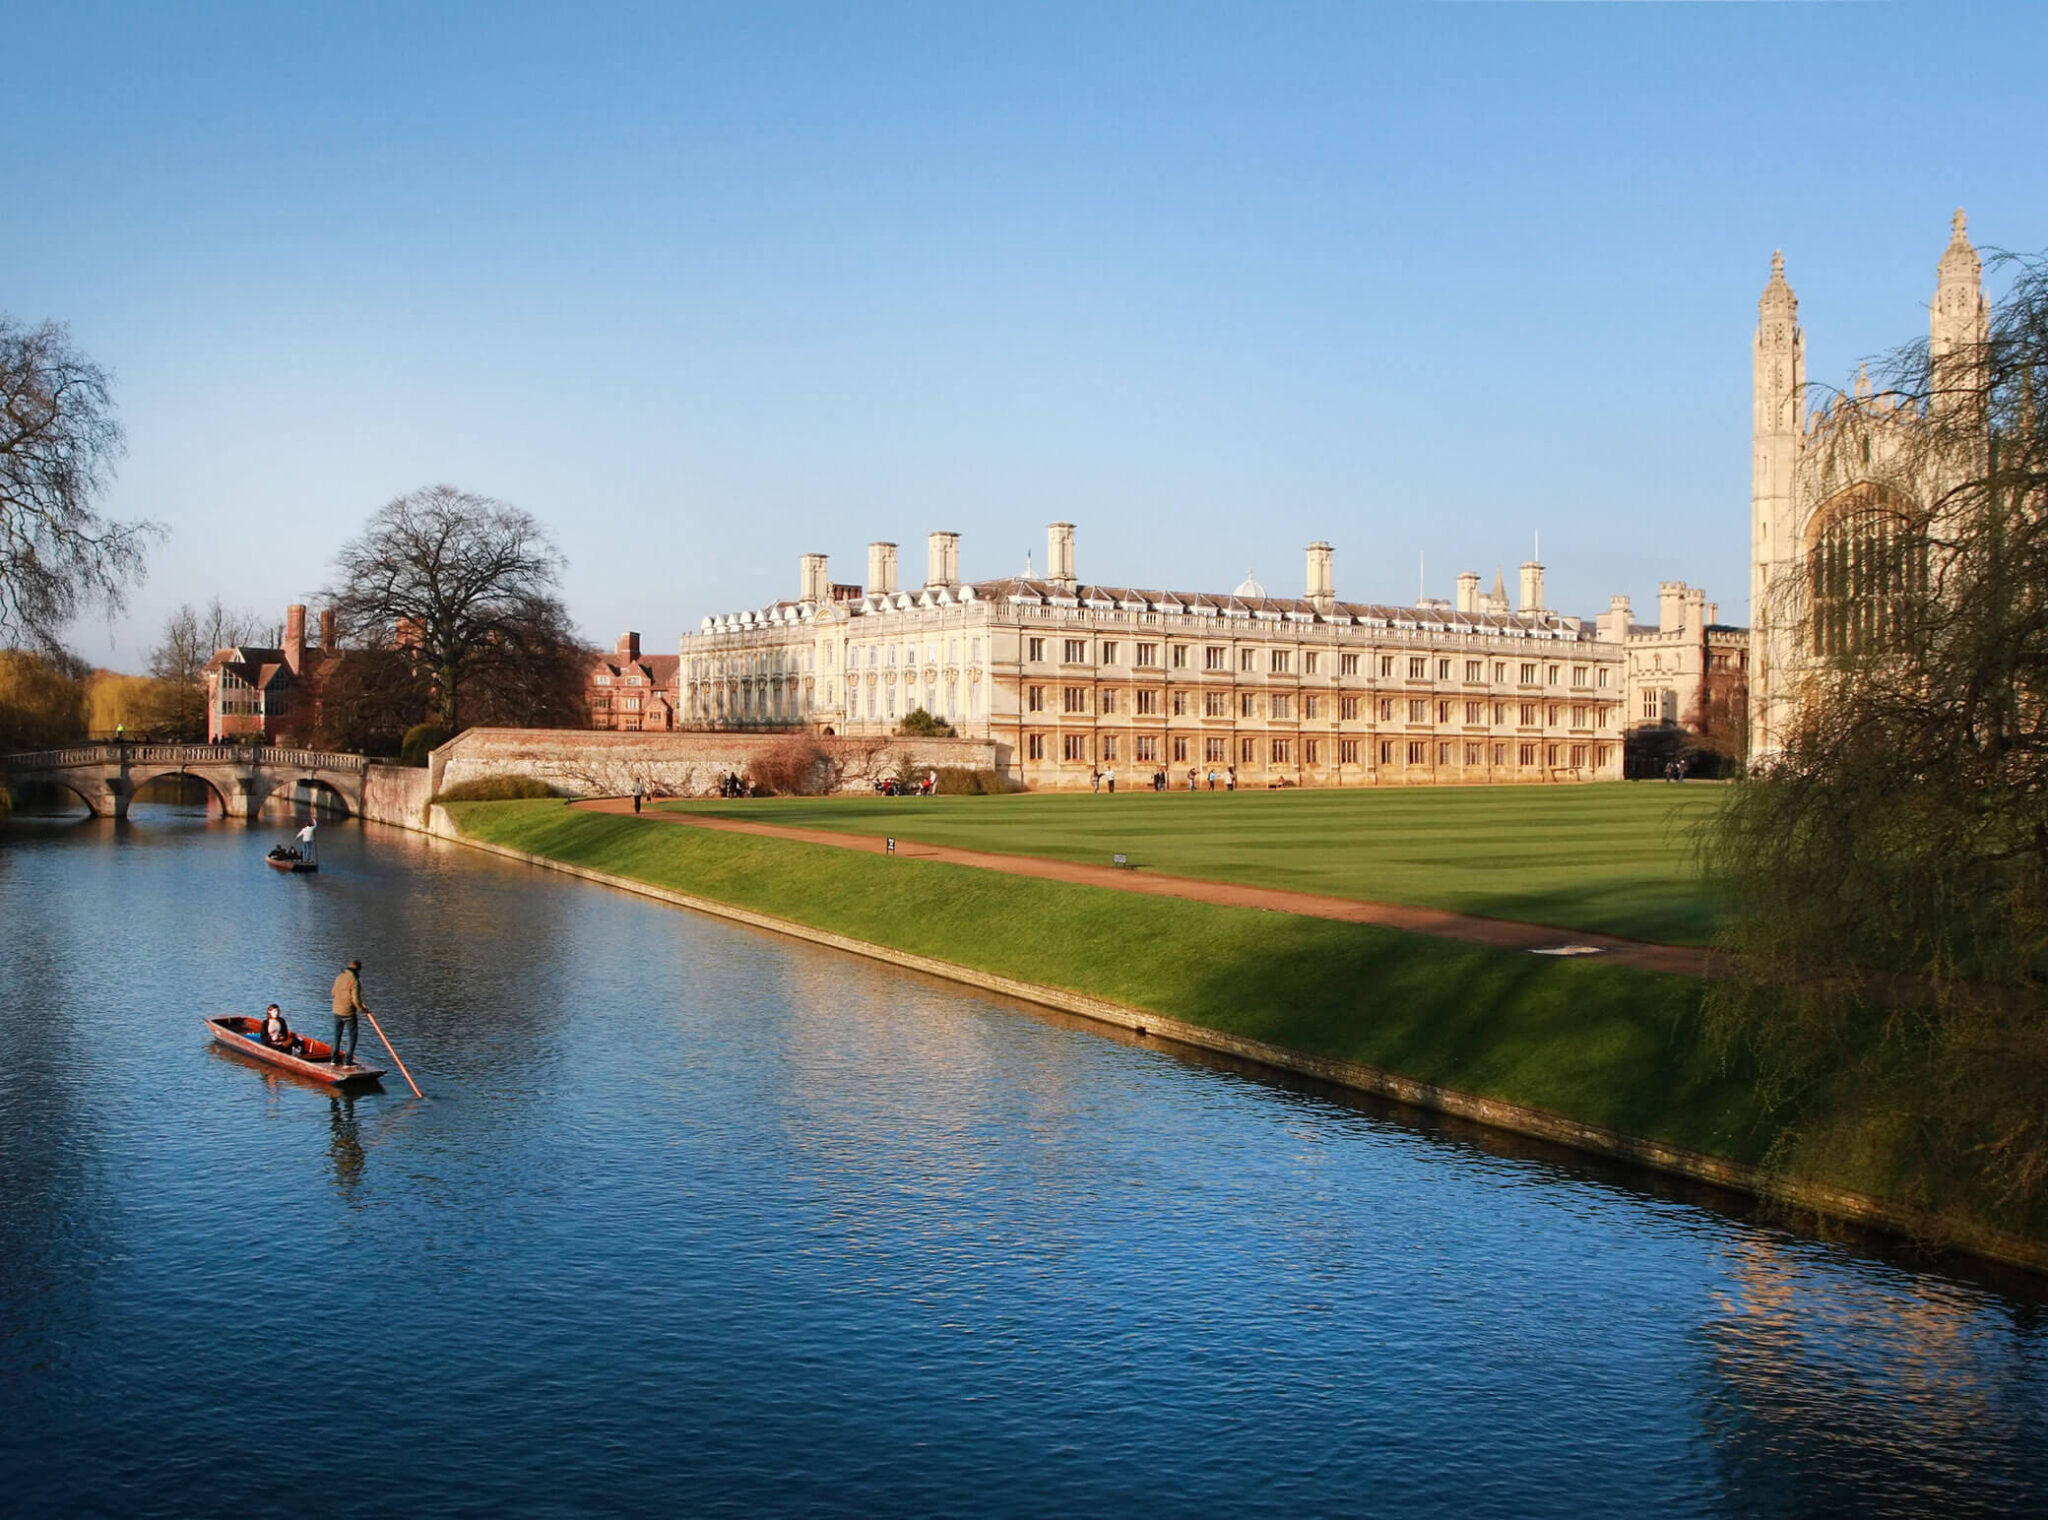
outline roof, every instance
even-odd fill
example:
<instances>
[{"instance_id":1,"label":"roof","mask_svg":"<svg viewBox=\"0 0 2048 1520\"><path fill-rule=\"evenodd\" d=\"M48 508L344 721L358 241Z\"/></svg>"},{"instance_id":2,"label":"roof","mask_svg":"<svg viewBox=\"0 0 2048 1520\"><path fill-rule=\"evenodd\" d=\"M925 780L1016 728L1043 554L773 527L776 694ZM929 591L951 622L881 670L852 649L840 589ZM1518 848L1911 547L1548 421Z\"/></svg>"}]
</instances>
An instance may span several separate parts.
<instances>
[{"instance_id":1,"label":"roof","mask_svg":"<svg viewBox=\"0 0 2048 1520\"><path fill-rule=\"evenodd\" d=\"M979 600L1122 609L1278 623L1330 623L1455 631L1493 631L1515 636L1578 632L1584 621L1549 611L1543 614L1459 612L1450 607L1334 602L1325 611L1308 599L1216 593L1180 592L1083 584L1071 590L1047 580L1016 578L975 583L973 589Z\"/></svg>"}]
</instances>

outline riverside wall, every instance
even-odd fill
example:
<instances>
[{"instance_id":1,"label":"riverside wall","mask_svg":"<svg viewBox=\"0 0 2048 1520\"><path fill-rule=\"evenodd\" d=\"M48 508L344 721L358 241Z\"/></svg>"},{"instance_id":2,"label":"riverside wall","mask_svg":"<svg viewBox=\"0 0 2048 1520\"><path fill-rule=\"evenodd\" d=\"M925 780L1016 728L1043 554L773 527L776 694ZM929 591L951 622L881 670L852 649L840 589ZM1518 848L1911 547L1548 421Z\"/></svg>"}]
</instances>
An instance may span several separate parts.
<instances>
[{"instance_id":1,"label":"riverside wall","mask_svg":"<svg viewBox=\"0 0 2048 1520\"><path fill-rule=\"evenodd\" d=\"M805 734L683 731L639 733L583 730L472 728L435 750L426 771L433 796L460 782L507 775L536 779L569 797L619 796L639 788L654 796L715 796L721 776L751 774L765 755L799 740L814 743L831 757L838 792L864 792L883 774L909 775L944 767L1004 771L1008 765L1008 748L989 740L892 738L880 739L827 738Z\"/></svg>"},{"instance_id":2,"label":"riverside wall","mask_svg":"<svg viewBox=\"0 0 2048 1520\"><path fill-rule=\"evenodd\" d=\"M419 831L429 830L427 811L433 790L431 773L427 768L373 763L365 771L361 816L367 821Z\"/></svg>"}]
</instances>

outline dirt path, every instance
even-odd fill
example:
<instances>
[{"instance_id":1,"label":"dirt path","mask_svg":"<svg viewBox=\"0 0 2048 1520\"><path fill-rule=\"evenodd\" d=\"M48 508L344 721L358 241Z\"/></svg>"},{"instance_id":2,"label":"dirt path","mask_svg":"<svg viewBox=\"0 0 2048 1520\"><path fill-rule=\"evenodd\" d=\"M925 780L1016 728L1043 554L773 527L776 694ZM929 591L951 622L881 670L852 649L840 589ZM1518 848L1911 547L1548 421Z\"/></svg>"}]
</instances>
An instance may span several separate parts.
<instances>
[{"instance_id":1,"label":"dirt path","mask_svg":"<svg viewBox=\"0 0 2048 1520\"><path fill-rule=\"evenodd\" d=\"M1086 864L1040 857L994 853L899 839L895 853L902 858L933 860L1016 875L1137 893L1373 925L1503 948L1537 952L1585 946L1604 962L1698 977L1708 975L1708 951L1695 947L1656 945L1614 937L1434 909ZM887 853L883 837L668 812L642 813L644 821L783 839L874 854ZM574 807L592 811L632 814L630 798L606 798L575 802Z\"/></svg>"}]
</instances>

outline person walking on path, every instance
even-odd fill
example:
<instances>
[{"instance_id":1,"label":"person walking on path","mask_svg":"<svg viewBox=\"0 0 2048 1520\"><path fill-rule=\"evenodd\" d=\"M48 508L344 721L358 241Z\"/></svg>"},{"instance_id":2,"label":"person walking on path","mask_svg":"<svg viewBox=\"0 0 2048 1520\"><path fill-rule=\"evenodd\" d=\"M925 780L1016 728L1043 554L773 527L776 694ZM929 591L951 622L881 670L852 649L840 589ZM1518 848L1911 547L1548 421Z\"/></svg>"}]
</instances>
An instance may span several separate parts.
<instances>
[{"instance_id":1,"label":"person walking on path","mask_svg":"<svg viewBox=\"0 0 2048 1520\"><path fill-rule=\"evenodd\" d=\"M1116 785L1116 772L1113 764L1107 768L1105 775L1108 793L1114 796Z\"/></svg>"},{"instance_id":2,"label":"person walking on path","mask_svg":"<svg viewBox=\"0 0 2048 1520\"><path fill-rule=\"evenodd\" d=\"M1102 772L1098 769L1092 770L1091 779L1092 788L1095 793L1100 793L1102 782Z\"/></svg>"},{"instance_id":3,"label":"person walking on path","mask_svg":"<svg viewBox=\"0 0 2048 1520\"><path fill-rule=\"evenodd\" d=\"M1192 793L1197 790L1197 772L1195 768L1191 767L1188 772L1187 777L1187 790Z\"/></svg>"},{"instance_id":4,"label":"person walking on path","mask_svg":"<svg viewBox=\"0 0 2048 1520\"><path fill-rule=\"evenodd\" d=\"M335 1020L335 1033L332 1049L332 1060L334 1065L352 1065L359 1028L359 1014L368 1011L361 997L360 979L361 961L353 958L334 981L332 989L332 1009Z\"/></svg>"},{"instance_id":5,"label":"person walking on path","mask_svg":"<svg viewBox=\"0 0 2048 1520\"><path fill-rule=\"evenodd\" d=\"M1226 790L1234 792L1236 785L1237 775L1235 766L1231 765L1227 769Z\"/></svg>"},{"instance_id":6,"label":"person walking on path","mask_svg":"<svg viewBox=\"0 0 2048 1520\"><path fill-rule=\"evenodd\" d=\"M632 791L633 810L636 815L641 812L643 799L643 787L637 782Z\"/></svg>"}]
</instances>

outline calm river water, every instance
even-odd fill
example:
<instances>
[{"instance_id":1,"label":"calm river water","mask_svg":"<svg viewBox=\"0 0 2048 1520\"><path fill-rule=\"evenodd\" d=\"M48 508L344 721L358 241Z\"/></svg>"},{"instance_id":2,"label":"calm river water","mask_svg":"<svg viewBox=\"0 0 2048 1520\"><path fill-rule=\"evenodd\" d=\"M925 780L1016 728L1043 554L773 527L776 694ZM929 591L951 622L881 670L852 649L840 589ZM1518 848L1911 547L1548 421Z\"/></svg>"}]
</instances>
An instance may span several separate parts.
<instances>
[{"instance_id":1,"label":"calm river water","mask_svg":"<svg viewBox=\"0 0 2048 1520\"><path fill-rule=\"evenodd\" d=\"M2048 1301L2036 1286L1798 1238L1616 1172L1344 1103L1091 1032L946 986L393 832L325 828L321 876L280 877L259 862L281 829L210 822L199 811L140 806L131 822L0 825L0 1504L13 1513L474 1515L692 1513L1692 1515L2014 1513L2048 1504ZM361 954L367 994L424 1086L337 1098L214 1049L198 1018L279 1000L313 1029L334 969Z\"/></svg>"}]
</instances>

